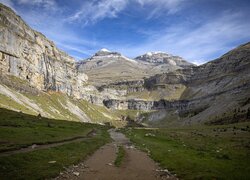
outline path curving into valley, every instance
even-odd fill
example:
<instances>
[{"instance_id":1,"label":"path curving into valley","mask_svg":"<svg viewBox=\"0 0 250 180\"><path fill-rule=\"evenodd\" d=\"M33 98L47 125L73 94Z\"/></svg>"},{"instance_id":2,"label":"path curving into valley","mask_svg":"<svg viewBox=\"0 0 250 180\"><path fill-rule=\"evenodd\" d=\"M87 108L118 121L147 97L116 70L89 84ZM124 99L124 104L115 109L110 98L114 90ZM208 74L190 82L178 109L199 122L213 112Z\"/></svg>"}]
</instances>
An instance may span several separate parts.
<instances>
[{"instance_id":1,"label":"path curving into valley","mask_svg":"<svg viewBox=\"0 0 250 180\"><path fill-rule=\"evenodd\" d=\"M111 137L114 141L111 143L105 145L98 150L84 162L71 167L54 179L61 180L65 179L96 180L148 180L171 179L177 179L169 174L168 172L162 171L158 165L151 159L149 158L147 154L143 152L136 149L125 135L112 129L109 132ZM125 150L125 157L120 167L115 167L114 163L118 146L123 146Z\"/></svg>"},{"instance_id":2,"label":"path curving into valley","mask_svg":"<svg viewBox=\"0 0 250 180\"><path fill-rule=\"evenodd\" d=\"M69 144L75 142L80 142L90 138L95 135L95 130L91 130L86 136L81 136L73 137L68 139L64 139L57 141L50 142L43 144L33 144L29 146L22 148L14 150L9 150L2 152L0 152L0 157L8 156L21 153L25 153L34 151L39 150L46 149L59 146L66 144Z\"/></svg>"}]
</instances>

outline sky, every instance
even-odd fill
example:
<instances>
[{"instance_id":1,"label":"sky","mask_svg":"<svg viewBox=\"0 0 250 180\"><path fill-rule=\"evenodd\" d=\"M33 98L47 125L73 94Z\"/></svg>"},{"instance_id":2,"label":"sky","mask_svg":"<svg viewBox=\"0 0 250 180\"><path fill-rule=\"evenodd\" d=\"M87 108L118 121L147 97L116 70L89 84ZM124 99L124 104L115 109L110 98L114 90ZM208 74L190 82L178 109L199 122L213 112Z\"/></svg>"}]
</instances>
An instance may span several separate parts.
<instances>
[{"instance_id":1,"label":"sky","mask_svg":"<svg viewBox=\"0 0 250 180\"><path fill-rule=\"evenodd\" d=\"M202 64L206 62L217 58L232 49L242 44L250 41L250 0L69 0L0 0L4 4L12 8L19 15L34 29L44 34L60 48L78 60L87 58L91 56L97 51L103 48L119 52L128 57L131 58L153 51L161 51L180 56L187 60L196 64Z\"/></svg>"}]
</instances>

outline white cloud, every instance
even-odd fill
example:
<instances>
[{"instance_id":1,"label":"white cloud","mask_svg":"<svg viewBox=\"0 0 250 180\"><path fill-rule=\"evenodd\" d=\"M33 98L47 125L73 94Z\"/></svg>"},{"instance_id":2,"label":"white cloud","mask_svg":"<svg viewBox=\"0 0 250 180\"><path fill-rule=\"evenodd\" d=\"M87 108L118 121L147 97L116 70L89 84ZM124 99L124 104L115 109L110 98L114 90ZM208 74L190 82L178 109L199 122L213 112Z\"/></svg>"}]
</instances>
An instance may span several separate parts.
<instances>
[{"instance_id":1,"label":"white cloud","mask_svg":"<svg viewBox=\"0 0 250 180\"><path fill-rule=\"evenodd\" d=\"M84 22L85 25L90 23L94 23L105 18L113 18L117 17L117 15L127 7L132 4L135 3L141 5L138 7L151 6L150 10L148 14L148 18L152 18L156 16L157 16L163 12L168 12L168 14L172 14L176 12L180 9L181 5L185 0L103 0L97 1L93 0L95 1L90 1L84 2L81 9L67 19L67 21L73 22L74 21L79 21Z\"/></svg>"},{"instance_id":2,"label":"white cloud","mask_svg":"<svg viewBox=\"0 0 250 180\"><path fill-rule=\"evenodd\" d=\"M162 13L164 12L166 15L166 10L168 14L173 14L180 10L182 6L182 5L185 0L135 0L142 6L150 6L152 7L147 18L152 18L156 16L157 17Z\"/></svg>"},{"instance_id":3,"label":"white cloud","mask_svg":"<svg viewBox=\"0 0 250 180\"><path fill-rule=\"evenodd\" d=\"M81 21L85 23L86 24L90 23L94 23L99 20L101 20L107 17L111 17L112 18L116 17L118 13L124 9L127 5L128 1L126 0L100 0L102 1L97 1L85 2L83 5L82 9L76 12L76 13L67 19L70 21Z\"/></svg>"},{"instance_id":4,"label":"white cloud","mask_svg":"<svg viewBox=\"0 0 250 180\"><path fill-rule=\"evenodd\" d=\"M172 54L179 55L190 61L197 64L201 64L208 61L218 57L218 55L221 55L232 49L236 44L240 42L244 43L244 39L250 39L250 23L243 20L246 19L243 13L238 13L226 12L220 16L216 19L211 19L203 24L196 28L192 28L185 24L176 24L169 28L163 31L159 32L156 36L154 31L148 38L147 42L140 45L129 45L120 47L116 45L114 48L131 57L134 57L149 51L164 51Z\"/></svg>"}]
</instances>

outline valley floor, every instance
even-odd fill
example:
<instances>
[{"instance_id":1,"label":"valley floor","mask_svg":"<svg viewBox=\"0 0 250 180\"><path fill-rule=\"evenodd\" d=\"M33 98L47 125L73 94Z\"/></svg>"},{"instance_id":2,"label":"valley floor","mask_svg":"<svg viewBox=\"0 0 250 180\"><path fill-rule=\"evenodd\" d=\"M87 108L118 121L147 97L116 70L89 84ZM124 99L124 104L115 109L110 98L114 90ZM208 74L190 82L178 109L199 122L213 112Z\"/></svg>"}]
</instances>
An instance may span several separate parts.
<instances>
[{"instance_id":1,"label":"valley floor","mask_svg":"<svg viewBox=\"0 0 250 180\"><path fill-rule=\"evenodd\" d=\"M225 125L209 126L185 127L173 129L168 128L164 129L150 128L126 128L116 131L107 126L102 126L94 124L82 123L47 119L39 116L34 116L21 113L0 108L0 179L51 179L49 178L61 179L155 179L249 179L250 163L250 122Z\"/></svg>"},{"instance_id":2,"label":"valley floor","mask_svg":"<svg viewBox=\"0 0 250 180\"><path fill-rule=\"evenodd\" d=\"M73 164L77 164L85 159L86 157L94 152L102 146L110 141L109 133L107 133L108 127L93 124L72 122L67 121L53 120L41 117L29 115L4 109L0 109L0 180L11 179L46 179L56 177L62 171Z\"/></svg>"}]
</instances>

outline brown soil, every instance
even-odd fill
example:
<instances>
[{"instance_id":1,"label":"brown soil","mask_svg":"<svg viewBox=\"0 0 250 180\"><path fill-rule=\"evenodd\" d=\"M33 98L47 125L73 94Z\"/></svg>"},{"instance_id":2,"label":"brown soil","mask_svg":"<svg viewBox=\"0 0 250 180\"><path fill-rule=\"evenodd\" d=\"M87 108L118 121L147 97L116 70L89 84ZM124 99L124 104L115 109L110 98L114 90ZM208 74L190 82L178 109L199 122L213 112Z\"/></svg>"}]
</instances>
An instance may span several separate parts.
<instances>
[{"instance_id":1,"label":"brown soil","mask_svg":"<svg viewBox=\"0 0 250 180\"><path fill-rule=\"evenodd\" d=\"M122 134L111 130L110 134L114 142L104 146L98 150L90 157L86 161L75 166L71 167L64 172L62 172L60 176L55 179L68 179L97 180L143 180L166 179L178 179L173 176L166 170L162 171L159 167L153 160L149 158L147 154L134 148L126 137ZM113 164L116 158L116 153L119 145L123 145L125 149L126 154L121 166L117 167Z\"/></svg>"}]
</instances>

